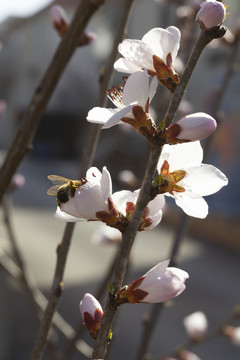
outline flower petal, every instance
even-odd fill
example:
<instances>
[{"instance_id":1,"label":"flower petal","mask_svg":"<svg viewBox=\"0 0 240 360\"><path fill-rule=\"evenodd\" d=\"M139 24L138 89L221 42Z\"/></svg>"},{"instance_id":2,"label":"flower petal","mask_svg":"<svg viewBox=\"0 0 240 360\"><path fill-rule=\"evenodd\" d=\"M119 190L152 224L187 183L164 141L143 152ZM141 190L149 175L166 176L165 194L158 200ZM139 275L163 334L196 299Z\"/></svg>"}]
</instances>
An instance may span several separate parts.
<instances>
[{"instance_id":1,"label":"flower petal","mask_svg":"<svg viewBox=\"0 0 240 360\"><path fill-rule=\"evenodd\" d=\"M177 55L179 49L180 43L181 34L180 30L176 27L175 26L171 26L166 29L166 30L172 34L174 38L175 42L173 45L171 52L173 62Z\"/></svg>"},{"instance_id":2,"label":"flower petal","mask_svg":"<svg viewBox=\"0 0 240 360\"><path fill-rule=\"evenodd\" d=\"M134 104L138 104L140 106L144 109L148 98L149 96L149 82L148 77L147 70L143 71L140 71L136 72L129 76L123 90L123 98L122 100L124 105Z\"/></svg>"},{"instance_id":3,"label":"flower petal","mask_svg":"<svg viewBox=\"0 0 240 360\"><path fill-rule=\"evenodd\" d=\"M76 217L70 215L61 210L58 206L57 209L54 215L55 218L62 221L69 222L76 222L83 221L86 219L83 219Z\"/></svg>"},{"instance_id":4,"label":"flower petal","mask_svg":"<svg viewBox=\"0 0 240 360\"><path fill-rule=\"evenodd\" d=\"M192 191L202 196L205 196L213 194L220 190L224 186L228 185L228 180L224 174L220 170L215 167L211 165L206 164L202 164L200 167L192 169L188 173L186 180L186 183L191 186Z\"/></svg>"},{"instance_id":5,"label":"flower petal","mask_svg":"<svg viewBox=\"0 0 240 360\"><path fill-rule=\"evenodd\" d=\"M112 109L114 108L107 108L95 107L89 111L86 120L93 123L103 124L107 122L111 117L119 111L119 109L118 108Z\"/></svg>"},{"instance_id":6,"label":"flower petal","mask_svg":"<svg viewBox=\"0 0 240 360\"><path fill-rule=\"evenodd\" d=\"M114 203L117 207L120 212L124 215L126 215L126 203L129 202L133 202L135 205L137 198L138 194L134 192L134 193L128 190L124 190L116 192L112 195L112 197Z\"/></svg>"},{"instance_id":7,"label":"flower petal","mask_svg":"<svg viewBox=\"0 0 240 360\"><path fill-rule=\"evenodd\" d=\"M107 205L108 202L108 199L111 198L112 194L112 183L111 176L109 172L106 167L103 167L102 172L101 184L101 188L103 199Z\"/></svg>"},{"instance_id":8,"label":"flower petal","mask_svg":"<svg viewBox=\"0 0 240 360\"><path fill-rule=\"evenodd\" d=\"M202 219L206 217L208 213L208 206L206 202L202 197L195 194L189 191L190 192L186 191L183 193L175 193L175 200L177 205L188 215L193 217L200 218Z\"/></svg>"},{"instance_id":9,"label":"flower petal","mask_svg":"<svg viewBox=\"0 0 240 360\"><path fill-rule=\"evenodd\" d=\"M156 282L156 279L160 279L165 273L167 267L170 261L171 260L166 260L164 261L159 263L152 268L145 274L143 275L144 279L142 283L141 284L141 288L145 288L150 286Z\"/></svg>"},{"instance_id":10,"label":"flower petal","mask_svg":"<svg viewBox=\"0 0 240 360\"><path fill-rule=\"evenodd\" d=\"M157 168L158 172L160 172L161 167L164 161L167 160L170 166L170 172L177 170L186 169L190 167L195 167L200 166L203 158L203 151L199 141L192 142L174 145L167 145L169 144L164 145L163 149Z\"/></svg>"},{"instance_id":11,"label":"flower petal","mask_svg":"<svg viewBox=\"0 0 240 360\"><path fill-rule=\"evenodd\" d=\"M149 69L154 71L152 55L153 56L154 54L148 45L140 40L130 39L126 39L121 43L119 44L118 49L119 53L124 57L128 59L133 62L134 65L139 67L139 70L143 68Z\"/></svg>"},{"instance_id":12,"label":"flower petal","mask_svg":"<svg viewBox=\"0 0 240 360\"><path fill-rule=\"evenodd\" d=\"M161 271L165 268L161 265L166 265L166 261L157 265L160 265L160 273L157 273L156 267L154 268L155 274L155 281L150 284L149 286L145 286L144 282L146 278L144 279L139 288L149 293L142 301L143 302L150 303L148 302L154 303L166 301L171 299L181 294L184 290L186 288L185 283L186 279L190 276L185 271L177 268L171 267L166 267L164 272ZM146 277L154 274L147 275L147 272Z\"/></svg>"},{"instance_id":13,"label":"flower petal","mask_svg":"<svg viewBox=\"0 0 240 360\"><path fill-rule=\"evenodd\" d=\"M99 170L99 169L95 167L91 167L91 168L87 170L86 175L87 180L92 183L100 184L101 178L102 178L102 174Z\"/></svg>"},{"instance_id":14,"label":"flower petal","mask_svg":"<svg viewBox=\"0 0 240 360\"><path fill-rule=\"evenodd\" d=\"M150 212L148 217L152 220L152 224L148 227L147 227L143 230L151 230L157 226L161 220L162 218L162 210L165 204L165 199L164 195L159 195L155 197L154 200L150 201L148 205Z\"/></svg>"},{"instance_id":15,"label":"flower petal","mask_svg":"<svg viewBox=\"0 0 240 360\"><path fill-rule=\"evenodd\" d=\"M155 94L157 89L158 83L158 81L157 76L154 76L151 82L149 89L149 101L150 103Z\"/></svg>"},{"instance_id":16,"label":"flower petal","mask_svg":"<svg viewBox=\"0 0 240 360\"><path fill-rule=\"evenodd\" d=\"M120 120L127 115L130 117L133 117L132 113L130 113L134 105L129 105L120 110L116 113L107 121L105 123L102 127L104 129L106 129L118 124L122 121Z\"/></svg>"},{"instance_id":17,"label":"flower petal","mask_svg":"<svg viewBox=\"0 0 240 360\"><path fill-rule=\"evenodd\" d=\"M133 73L140 70L142 68L137 64L136 64L131 60L123 58L119 58L114 64L114 69L120 72L131 73Z\"/></svg>"},{"instance_id":18,"label":"flower petal","mask_svg":"<svg viewBox=\"0 0 240 360\"><path fill-rule=\"evenodd\" d=\"M166 58L169 53L171 53L173 60L176 56L179 48L180 34L180 32L178 28L172 26L166 29L158 28L154 28L147 33L143 36L142 41L146 43L151 49L153 54L157 55L159 57L166 63Z\"/></svg>"}]
</instances>

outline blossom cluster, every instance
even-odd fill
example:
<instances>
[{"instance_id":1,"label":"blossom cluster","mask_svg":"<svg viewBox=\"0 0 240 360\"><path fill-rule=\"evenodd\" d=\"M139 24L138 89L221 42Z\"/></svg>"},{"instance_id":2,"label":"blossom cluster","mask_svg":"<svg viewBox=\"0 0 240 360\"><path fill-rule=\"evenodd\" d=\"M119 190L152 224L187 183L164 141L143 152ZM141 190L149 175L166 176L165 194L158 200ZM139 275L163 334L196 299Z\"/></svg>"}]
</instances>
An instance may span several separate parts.
<instances>
[{"instance_id":1,"label":"blossom cluster","mask_svg":"<svg viewBox=\"0 0 240 360\"><path fill-rule=\"evenodd\" d=\"M203 150L199 141L209 136L216 128L217 124L213 117L203 112L187 114L169 126L165 127L165 119L158 126L151 114L150 104L157 91L158 84L166 87L172 94L176 90L180 78L175 68L181 37L180 30L174 26L170 26L165 29L161 28L153 28L144 35L141 40L133 39L125 39L119 45L118 49L121 56L114 64L115 70L129 74L128 78L124 80L125 84L118 87L114 87L106 92L114 107L109 108L95 107L88 112L87 121L92 123L101 124L104 130L118 124L125 123L135 128L137 132L145 137L152 145L162 147L162 151L157 166L157 173L153 182L149 202L144 211L138 227L138 231L150 230L157 226L161 220L165 201L165 196L172 197L176 203L187 215L199 218L205 218L208 213L208 205L202 196L207 196L215 193L228 183L226 176L214 166L202 163L203 159ZM105 165L101 171L95 167L90 168L82 180L70 180L52 175L48 177L56 184L48 191L48 195L57 195L57 208L55 218L68 222L87 221L101 221L107 225L123 233L131 220L140 192L139 188L134 191L124 190L113 192L111 176ZM159 263L144 275L127 286L122 287L115 297L116 306L125 303L149 303L164 302L181 294L185 288L185 282L189 276L184 270L169 266L169 260ZM213 0L207 0L202 3L196 18L202 29L207 31L220 26L226 15L226 9L220 2ZM84 322L93 338L96 338L101 322L103 311L98 301L91 294L85 294L80 304L80 309ZM68 28L68 19L59 7L54 7L51 13L52 24L62 38ZM198 314L202 328L193 329L193 318L186 318L185 323L186 329L192 338L197 339L206 329L206 320Z\"/></svg>"}]
</instances>

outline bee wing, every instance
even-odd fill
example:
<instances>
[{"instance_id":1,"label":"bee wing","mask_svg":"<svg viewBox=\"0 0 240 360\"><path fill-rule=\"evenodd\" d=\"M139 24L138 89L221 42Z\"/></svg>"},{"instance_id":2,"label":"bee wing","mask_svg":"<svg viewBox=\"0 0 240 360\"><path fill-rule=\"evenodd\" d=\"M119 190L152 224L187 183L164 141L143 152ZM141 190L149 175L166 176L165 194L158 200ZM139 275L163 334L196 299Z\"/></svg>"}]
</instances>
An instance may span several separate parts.
<instances>
[{"instance_id":1,"label":"bee wing","mask_svg":"<svg viewBox=\"0 0 240 360\"><path fill-rule=\"evenodd\" d=\"M68 183L70 180L64 177L56 175L49 175L48 178L50 180L55 184L60 186L61 185Z\"/></svg>"},{"instance_id":2,"label":"bee wing","mask_svg":"<svg viewBox=\"0 0 240 360\"><path fill-rule=\"evenodd\" d=\"M49 189L47 192L48 195L51 195L56 196L59 188L61 186L57 185L55 185L50 188Z\"/></svg>"}]
</instances>

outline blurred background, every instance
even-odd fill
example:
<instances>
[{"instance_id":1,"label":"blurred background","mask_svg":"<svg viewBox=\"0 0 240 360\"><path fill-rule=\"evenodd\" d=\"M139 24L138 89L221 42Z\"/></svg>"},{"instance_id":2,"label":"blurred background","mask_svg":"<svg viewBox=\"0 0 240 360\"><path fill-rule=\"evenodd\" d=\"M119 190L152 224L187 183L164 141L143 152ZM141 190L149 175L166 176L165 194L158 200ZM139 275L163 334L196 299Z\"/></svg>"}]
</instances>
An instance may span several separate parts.
<instances>
[{"instance_id":1,"label":"blurred background","mask_svg":"<svg viewBox=\"0 0 240 360\"><path fill-rule=\"evenodd\" d=\"M219 127L207 145L206 163L211 163L225 173L229 180L229 185L207 199L209 206L209 216L204 220L190 218L178 259L180 267L190 273L186 291L164 310L153 340L153 356L164 354L187 340L182 323L183 317L198 309L205 312L212 328L225 320L239 301L240 289L239 277L240 271L240 209L239 162L240 150L238 138L240 131L239 119L240 111L239 97L240 93L239 50L233 36L240 33L240 0L227 0L229 14L224 24L230 29L221 41L214 40L205 50L196 68L176 117L199 111L207 112L218 119ZM25 158L18 171L25 179L25 185L12 193L9 200L13 229L26 264L31 270L37 284L47 297L50 293L56 258L56 248L62 237L64 224L53 218L56 206L55 200L46 193L51 184L47 178L48 174L56 174L70 178L78 178L81 167L80 160L85 147L89 128L86 118L87 113L96 103L99 75L111 52L117 25L122 11L123 0L107 2L92 18L87 29L96 33L97 39L88 46L77 49L66 69L47 107L34 141L32 152ZM60 41L50 22L49 11L53 4L62 5L71 19L79 1L75 0L44 1L32 2L1 0L0 9L0 99L7 104L0 117L0 150L3 158L12 140L35 89L43 75ZM98 223L80 223L76 227L66 269L64 293L58 310L73 327L81 323L78 305L85 292L92 292L101 281L117 249L117 245L95 245L90 240L93 233L98 230ZM168 1L136 0L129 25L128 38L140 38L153 27L178 26L183 34L176 69L181 74L200 30L194 19L201 1ZM1 287L0 360L21 360L29 358L37 330L26 295L19 283L1 270ZM125 188L119 175L122 170L131 170L136 176L136 189L141 182L149 154L149 144L128 126L122 125L102 132L93 165L101 168L106 165L112 175L114 191ZM154 231L141 233L138 237L134 247L128 277L129 282L143 274L152 266L168 257L175 236L175 232L182 220L182 213L169 201L161 224ZM109 358L117 360L121 358L134 359L140 339L142 316L149 309L149 305L122 306L117 322ZM213 340L194 349L201 359L239 360L240 350L223 337L219 336ZM161 119L165 112L171 95L163 87L159 87L152 109L156 119ZM0 242L2 262L11 251L3 210L1 213ZM75 352L69 353L65 352L64 359L77 359L84 358ZM66 340L60 335L55 340L66 351ZM114 85L118 86L122 81L123 74L114 74ZM94 345L87 333L84 338L89 344ZM224 82L227 70L229 82Z\"/></svg>"}]
</instances>

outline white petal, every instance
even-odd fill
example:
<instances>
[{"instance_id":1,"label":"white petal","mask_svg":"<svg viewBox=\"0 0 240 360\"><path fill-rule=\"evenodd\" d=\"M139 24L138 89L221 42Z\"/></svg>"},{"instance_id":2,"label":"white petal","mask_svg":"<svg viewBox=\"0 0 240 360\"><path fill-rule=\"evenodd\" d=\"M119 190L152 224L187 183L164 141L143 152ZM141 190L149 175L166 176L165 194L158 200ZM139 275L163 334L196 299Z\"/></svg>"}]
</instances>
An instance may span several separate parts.
<instances>
[{"instance_id":1,"label":"white petal","mask_svg":"<svg viewBox=\"0 0 240 360\"><path fill-rule=\"evenodd\" d=\"M121 191L116 192L112 195L112 199L114 203L117 207L120 212L124 215L126 215L126 203L129 202L133 202L134 204L136 203L137 195L137 194L127 190L123 190Z\"/></svg>"},{"instance_id":2,"label":"white petal","mask_svg":"<svg viewBox=\"0 0 240 360\"><path fill-rule=\"evenodd\" d=\"M62 221L69 222L76 222L83 221L86 219L83 219L76 217L70 215L61 210L58 206L57 209L54 215L55 218Z\"/></svg>"},{"instance_id":3,"label":"white petal","mask_svg":"<svg viewBox=\"0 0 240 360\"><path fill-rule=\"evenodd\" d=\"M193 142L186 143L174 145L167 145L169 144L164 145L162 153L160 157L160 160L157 167L159 173L164 160L167 160L170 166L170 173L176 170L187 169L190 167L195 167L200 166L202 161L203 155L203 151L199 141L195 141Z\"/></svg>"},{"instance_id":4,"label":"white petal","mask_svg":"<svg viewBox=\"0 0 240 360\"><path fill-rule=\"evenodd\" d=\"M156 280L159 279L164 276L166 269L170 261L171 260L167 260L160 263L159 263L148 271L144 276L143 274L144 279L140 286L140 288L144 289L154 284L155 284Z\"/></svg>"},{"instance_id":5,"label":"white petal","mask_svg":"<svg viewBox=\"0 0 240 360\"><path fill-rule=\"evenodd\" d=\"M202 219L206 217L208 213L208 206L206 202L202 197L187 191L183 193L176 193L175 196L175 200L177 205L188 215L193 217L200 218Z\"/></svg>"},{"instance_id":6,"label":"white petal","mask_svg":"<svg viewBox=\"0 0 240 360\"><path fill-rule=\"evenodd\" d=\"M174 38L175 42L171 51L172 58L173 62L176 57L179 49L180 43L181 34L180 30L176 27L175 26L171 26L166 29L166 30L172 34Z\"/></svg>"},{"instance_id":7,"label":"white petal","mask_svg":"<svg viewBox=\"0 0 240 360\"><path fill-rule=\"evenodd\" d=\"M109 128L120 123L122 118L128 115L128 117L133 117L132 113L130 113L134 105L129 105L120 110L116 113L104 124L102 128L105 129Z\"/></svg>"},{"instance_id":8,"label":"white petal","mask_svg":"<svg viewBox=\"0 0 240 360\"><path fill-rule=\"evenodd\" d=\"M141 67L137 64L136 64L131 60L123 58L119 58L114 64L114 69L120 72L130 73L130 74L135 72L141 70Z\"/></svg>"},{"instance_id":9,"label":"white petal","mask_svg":"<svg viewBox=\"0 0 240 360\"><path fill-rule=\"evenodd\" d=\"M105 202L102 196L100 185L87 183L85 185L83 190L77 190L75 193L74 198L70 199L68 202L61 204L61 209L67 213L73 216L86 219L86 220L93 219L97 219L96 212L101 211L108 211L108 207Z\"/></svg>"},{"instance_id":10,"label":"white petal","mask_svg":"<svg viewBox=\"0 0 240 360\"><path fill-rule=\"evenodd\" d=\"M156 282L149 287L144 288L149 293L143 300L143 302L149 302L154 303L166 301L171 299L179 295L186 289L185 282L189 277L188 273L183 270L174 267L170 267L165 269L166 270L163 276L158 278Z\"/></svg>"},{"instance_id":11,"label":"white petal","mask_svg":"<svg viewBox=\"0 0 240 360\"><path fill-rule=\"evenodd\" d=\"M119 111L119 109L118 108L112 109L114 108L107 108L95 107L89 111L86 120L93 123L103 124L108 121L111 117Z\"/></svg>"},{"instance_id":12,"label":"white petal","mask_svg":"<svg viewBox=\"0 0 240 360\"><path fill-rule=\"evenodd\" d=\"M159 210L162 210L165 204L165 199L164 195L157 195L153 200L149 202L148 207L150 211L150 217L159 212Z\"/></svg>"},{"instance_id":13,"label":"white petal","mask_svg":"<svg viewBox=\"0 0 240 360\"><path fill-rule=\"evenodd\" d=\"M162 44L162 36L165 31L166 33L166 30L161 28L154 28L149 31L143 36L142 41L148 45L152 52L152 54L154 54L161 58L164 62L165 61L164 56L165 54L163 53Z\"/></svg>"},{"instance_id":14,"label":"white petal","mask_svg":"<svg viewBox=\"0 0 240 360\"><path fill-rule=\"evenodd\" d=\"M153 53L157 55L159 57L166 63L166 58L169 53L171 53L172 57L174 60L178 52L180 36L180 30L173 26L166 29L159 28L155 28L151 30L146 34L143 36L142 41L146 43L151 49Z\"/></svg>"},{"instance_id":15,"label":"white petal","mask_svg":"<svg viewBox=\"0 0 240 360\"><path fill-rule=\"evenodd\" d=\"M162 210L159 209L155 214L150 216L150 217L152 221L151 225L148 227L144 228L145 231L151 230L157 226L160 222L162 218Z\"/></svg>"},{"instance_id":16,"label":"white petal","mask_svg":"<svg viewBox=\"0 0 240 360\"><path fill-rule=\"evenodd\" d=\"M202 164L200 167L189 170L188 175L185 182L191 186L192 191L202 196L205 196L213 194L220 190L224 186L228 185L228 180L224 174L214 166L206 164Z\"/></svg>"},{"instance_id":17,"label":"white petal","mask_svg":"<svg viewBox=\"0 0 240 360\"><path fill-rule=\"evenodd\" d=\"M137 104L143 108L144 109L148 98L149 96L149 83L147 71L146 70L144 71L140 71L136 72L129 76L123 90L123 104L126 105L133 104Z\"/></svg>"},{"instance_id":18,"label":"white petal","mask_svg":"<svg viewBox=\"0 0 240 360\"><path fill-rule=\"evenodd\" d=\"M147 69L154 70L153 63L152 55L155 55L152 51L149 46L140 40L130 39L126 39L118 46L118 50L122 56L132 61L135 66L139 66L139 69L145 68Z\"/></svg>"},{"instance_id":19,"label":"white petal","mask_svg":"<svg viewBox=\"0 0 240 360\"><path fill-rule=\"evenodd\" d=\"M158 84L158 81L157 76L154 76L151 82L149 90L149 102L151 102L151 101L154 96L155 95Z\"/></svg>"},{"instance_id":20,"label":"white petal","mask_svg":"<svg viewBox=\"0 0 240 360\"><path fill-rule=\"evenodd\" d=\"M108 203L108 199L111 198L112 194L112 182L110 174L106 167L103 167L102 171L101 186L102 195L104 200L106 204Z\"/></svg>"},{"instance_id":21,"label":"white petal","mask_svg":"<svg viewBox=\"0 0 240 360\"><path fill-rule=\"evenodd\" d=\"M95 183L100 185L101 177L102 179L102 173L97 169L99 168L93 167L92 167L88 169L86 175L87 180L92 183Z\"/></svg>"}]
</instances>

